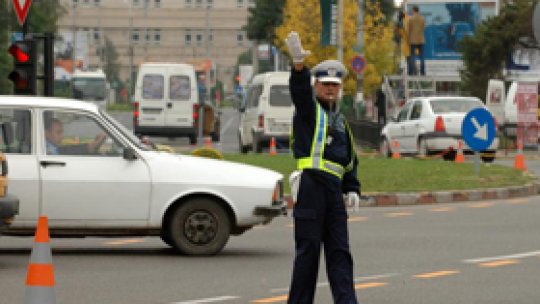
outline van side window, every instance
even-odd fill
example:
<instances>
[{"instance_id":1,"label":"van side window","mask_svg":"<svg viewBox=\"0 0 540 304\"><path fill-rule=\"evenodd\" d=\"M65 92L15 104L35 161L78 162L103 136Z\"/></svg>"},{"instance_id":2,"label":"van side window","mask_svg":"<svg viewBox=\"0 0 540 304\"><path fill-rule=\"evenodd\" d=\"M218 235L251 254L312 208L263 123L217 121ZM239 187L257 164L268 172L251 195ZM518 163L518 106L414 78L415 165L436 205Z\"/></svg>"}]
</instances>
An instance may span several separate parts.
<instances>
[{"instance_id":1,"label":"van side window","mask_svg":"<svg viewBox=\"0 0 540 304\"><path fill-rule=\"evenodd\" d=\"M262 94L263 86L261 85L255 85L257 86L253 86L251 90L248 102L248 107L251 108L257 107L259 103L259 99L261 94Z\"/></svg>"},{"instance_id":2,"label":"van side window","mask_svg":"<svg viewBox=\"0 0 540 304\"><path fill-rule=\"evenodd\" d=\"M191 96L191 87L190 78L186 75L177 75L170 77L169 92L169 96L171 100L190 100Z\"/></svg>"},{"instance_id":3,"label":"van side window","mask_svg":"<svg viewBox=\"0 0 540 304\"><path fill-rule=\"evenodd\" d=\"M32 142L31 139L31 116L28 110L1 108L0 111L0 150L5 153L30 154Z\"/></svg>"},{"instance_id":4,"label":"van side window","mask_svg":"<svg viewBox=\"0 0 540 304\"><path fill-rule=\"evenodd\" d=\"M164 95L164 79L163 75L155 74L146 74L143 78L142 87L143 99L150 99L159 100L163 99Z\"/></svg>"}]
</instances>

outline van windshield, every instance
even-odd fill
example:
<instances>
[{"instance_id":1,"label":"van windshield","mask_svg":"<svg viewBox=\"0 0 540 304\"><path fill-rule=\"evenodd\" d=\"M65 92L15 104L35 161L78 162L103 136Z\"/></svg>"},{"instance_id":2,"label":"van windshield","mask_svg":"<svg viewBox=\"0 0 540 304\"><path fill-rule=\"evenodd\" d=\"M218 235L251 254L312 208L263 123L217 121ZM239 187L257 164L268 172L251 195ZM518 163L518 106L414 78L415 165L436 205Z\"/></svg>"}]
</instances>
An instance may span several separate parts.
<instances>
[{"instance_id":1,"label":"van windshield","mask_svg":"<svg viewBox=\"0 0 540 304\"><path fill-rule=\"evenodd\" d=\"M73 96L75 99L88 101L101 100L105 100L106 83L104 78L75 77L72 80L72 84Z\"/></svg>"},{"instance_id":2,"label":"van windshield","mask_svg":"<svg viewBox=\"0 0 540 304\"><path fill-rule=\"evenodd\" d=\"M292 105L292 100L290 95L289 86L287 85L273 85L270 89L270 105L272 106L283 107L288 107Z\"/></svg>"}]
</instances>

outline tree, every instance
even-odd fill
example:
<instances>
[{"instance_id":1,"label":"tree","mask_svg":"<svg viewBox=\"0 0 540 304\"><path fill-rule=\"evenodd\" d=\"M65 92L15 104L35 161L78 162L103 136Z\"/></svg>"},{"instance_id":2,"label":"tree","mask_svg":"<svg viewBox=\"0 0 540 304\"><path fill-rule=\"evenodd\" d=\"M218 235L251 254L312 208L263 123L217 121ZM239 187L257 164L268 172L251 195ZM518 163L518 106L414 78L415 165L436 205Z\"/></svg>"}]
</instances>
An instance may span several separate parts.
<instances>
[{"instance_id":1,"label":"tree","mask_svg":"<svg viewBox=\"0 0 540 304\"><path fill-rule=\"evenodd\" d=\"M391 22L387 22L386 18L381 9L380 2L374 1L367 1L363 27L364 29L364 51L366 62L366 66L364 73L362 85L364 94L370 96L380 86L383 75L394 73L395 67L393 53L395 49L395 45L393 41L393 26Z\"/></svg>"},{"instance_id":2,"label":"tree","mask_svg":"<svg viewBox=\"0 0 540 304\"><path fill-rule=\"evenodd\" d=\"M250 40L259 41L264 41L271 43L275 37L275 28L282 23L283 9L286 0L256 0L254 7L249 8L248 22L246 27L247 35Z\"/></svg>"},{"instance_id":3,"label":"tree","mask_svg":"<svg viewBox=\"0 0 540 304\"><path fill-rule=\"evenodd\" d=\"M66 11L61 5L59 0L48 0L46 1L33 1L27 16L28 30L29 33L43 33L47 32L56 33L57 29L57 19ZM5 50L9 47L10 39L8 36L9 32L21 32L22 28L18 23L13 7L8 9L8 5L12 5L10 1L0 1L0 24L3 24L0 28L0 50ZM0 53L0 94L8 94L12 93L11 83L7 78L12 68L12 60L6 51Z\"/></svg>"},{"instance_id":4,"label":"tree","mask_svg":"<svg viewBox=\"0 0 540 304\"><path fill-rule=\"evenodd\" d=\"M284 40L290 31L294 31L298 32L301 38L304 49L309 50L313 53L306 58L306 65L311 67L324 60L329 59L335 59L337 56L335 46L320 46L320 40L321 24L320 5L319 0L287 0L283 12L283 24L276 29L276 38L274 42L283 52L288 53ZM356 90L356 76L352 71L351 61L355 53L352 47L356 45L357 22L358 10L357 1L351 0L344 0L343 33L343 62L349 71L348 75L344 82L344 93L351 96Z\"/></svg>"},{"instance_id":5,"label":"tree","mask_svg":"<svg viewBox=\"0 0 540 304\"><path fill-rule=\"evenodd\" d=\"M499 15L487 19L478 26L474 36L467 37L461 41L459 47L462 52L462 56L464 64L464 68L461 72L464 90L479 98L484 99L486 94L487 84L489 79L504 79L503 70L506 62L518 47L527 47L527 45L523 45L521 41L533 39L532 26L532 15L535 4L538 0L504 0L501 6L501 10Z\"/></svg>"},{"instance_id":6,"label":"tree","mask_svg":"<svg viewBox=\"0 0 540 304\"><path fill-rule=\"evenodd\" d=\"M119 80L119 73L118 54L115 47L113 43L110 39L106 38L105 39L104 53L105 59L105 68L104 72L106 75L108 81L112 83Z\"/></svg>"}]
</instances>

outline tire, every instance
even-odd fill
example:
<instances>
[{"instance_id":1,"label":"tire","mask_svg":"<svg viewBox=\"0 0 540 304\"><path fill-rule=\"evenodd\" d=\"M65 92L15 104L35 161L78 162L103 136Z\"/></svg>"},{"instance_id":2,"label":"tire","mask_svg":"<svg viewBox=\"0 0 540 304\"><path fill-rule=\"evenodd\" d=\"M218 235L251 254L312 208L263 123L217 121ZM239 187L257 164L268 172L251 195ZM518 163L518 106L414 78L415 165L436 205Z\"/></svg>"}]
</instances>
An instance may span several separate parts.
<instances>
[{"instance_id":1,"label":"tire","mask_svg":"<svg viewBox=\"0 0 540 304\"><path fill-rule=\"evenodd\" d=\"M390 146L387 139L383 137L380 142L380 152L382 155L387 157L390 158L392 154L390 147Z\"/></svg>"},{"instance_id":2,"label":"tire","mask_svg":"<svg viewBox=\"0 0 540 304\"><path fill-rule=\"evenodd\" d=\"M172 245L176 249L183 254L192 255L214 255L220 252L226 244L229 238L231 229L231 220L226 211L214 200L207 198L196 198L188 201L183 204L174 211L168 229Z\"/></svg>"},{"instance_id":3,"label":"tire","mask_svg":"<svg viewBox=\"0 0 540 304\"><path fill-rule=\"evenodd\" d=\"M192 145L196 145L197 143L197 135L190 135L189 138L189 143Z\"/></svg>"},{"instance_id":4,"label":"tire","mask_svg":"<svg viewBox=\"0 0 540 304\"><path fill-rule=\"evenodd\" d=\"M238 137L239 149L240 153L244 154L248 153L249 149L249 147L242 144L242 141L240 133L239 132Z\"/></svg>"},{"instance_id":5,"label":"tire","mask_svg":"<svg viewBox=\"0 0 540 304\"><path fill-rule=\"evenodd\" d=\"M427 146L427 142L424 139L420 138L418 142L418 156L422 158L424 158L430 155L430 152Z\"/></svg>"},{"instance_id":6,"label":"tire","mask_svg":"<svg viewBox=\"0 0 540 304\"><path fill-rule=\"evenodd\" d=\"M168 232L169 231L166 231L162 230L162 232L160 236L161 240L166 244L171 247L174 247L172 243L172 241Z\"/></svg>"}]
</instances>

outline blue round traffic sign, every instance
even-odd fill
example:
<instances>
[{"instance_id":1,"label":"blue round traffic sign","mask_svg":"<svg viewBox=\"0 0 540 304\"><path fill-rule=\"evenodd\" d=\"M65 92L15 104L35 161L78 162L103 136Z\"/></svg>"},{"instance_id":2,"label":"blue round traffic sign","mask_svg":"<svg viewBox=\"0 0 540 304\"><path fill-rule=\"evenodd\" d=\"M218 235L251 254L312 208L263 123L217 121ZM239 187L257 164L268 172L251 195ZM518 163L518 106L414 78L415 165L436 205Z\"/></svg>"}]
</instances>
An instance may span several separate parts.
<instances>
[{"instance_id":1,"label":"blue round traffic sign","mask_svg":"<svg viewBox=\"0 0 540 304\"><path fill-rule=\"evenodd\" d=\"M355 55L352 60L352 67L354 72L358 74L360 74L364 69L366 65L365 59L363 57L359 55Z\"/></svg>"},{"instance_id":2,"label":"blue round traffic sign","mask_svg":"<svg viewBox=\"0 0 540 304\"><path fill-rule=\"evenodd\" d=\"M478 152L486 150L492 143L496 134L496 128L494 119L490 112L483 108L476 108L467 113L462 124L462 136L466 144L473 150Z\"/></svg>"}]
</instances>

